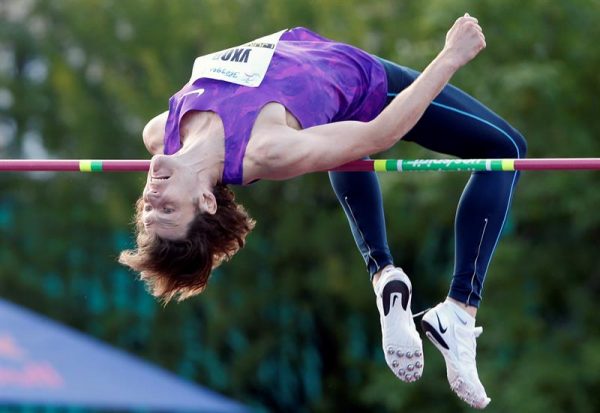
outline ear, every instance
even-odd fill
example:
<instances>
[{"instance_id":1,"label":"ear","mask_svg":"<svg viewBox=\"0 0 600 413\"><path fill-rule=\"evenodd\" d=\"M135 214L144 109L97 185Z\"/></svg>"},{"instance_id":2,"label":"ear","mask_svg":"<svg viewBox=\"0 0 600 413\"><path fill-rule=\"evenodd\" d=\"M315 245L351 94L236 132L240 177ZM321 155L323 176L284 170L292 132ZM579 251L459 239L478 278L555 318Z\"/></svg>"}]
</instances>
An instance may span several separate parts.
<instances>
[{"instance_id":1,"label":"ear","mask_svg":"<svg viewBox=\"0 0 600 413\"><path fill-rule=\"evenodd\" d=\"M215 197L213 193L211 192L203 192L202 196L200 200L200 209L212 215L216 214L217 208L217 202Z\"/></svg>"}]
</instances>

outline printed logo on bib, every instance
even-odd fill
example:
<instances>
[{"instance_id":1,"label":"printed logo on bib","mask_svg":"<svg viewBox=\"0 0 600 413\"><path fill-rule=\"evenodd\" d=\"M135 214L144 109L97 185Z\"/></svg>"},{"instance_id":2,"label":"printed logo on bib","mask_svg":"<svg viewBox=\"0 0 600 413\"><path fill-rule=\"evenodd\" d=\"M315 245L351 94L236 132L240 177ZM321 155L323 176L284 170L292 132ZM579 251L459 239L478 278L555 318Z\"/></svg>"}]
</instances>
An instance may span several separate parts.
<instances>
[{"instance_id":1,"label":"printed logo on bib","mask_svg":"<svg viewBox=\"0 0 600 413\"><path fill-rule=\"evenodd\" d=\"M190 84L200 78L207 78L226 81L228 82L251 87L258 87L262 81L267 71L269 66L279 39L286 30L281 31L258 39L239 46L196 58L194 64Z\"/></svg>"}]
</instances>

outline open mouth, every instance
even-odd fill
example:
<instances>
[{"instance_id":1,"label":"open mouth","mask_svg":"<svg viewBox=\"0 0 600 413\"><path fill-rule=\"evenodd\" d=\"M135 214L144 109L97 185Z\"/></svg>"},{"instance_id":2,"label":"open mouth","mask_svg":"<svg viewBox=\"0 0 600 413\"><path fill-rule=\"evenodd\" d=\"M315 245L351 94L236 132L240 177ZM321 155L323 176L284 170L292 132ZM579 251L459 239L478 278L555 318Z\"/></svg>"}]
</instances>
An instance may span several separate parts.
<instances>
[{"instance_id":1,"label":"open mouth","mask_svg":"<svg viewBox=\"0 0 600 413\"><path fill-rule=\"evenodd\" d=\"M164 181L169 179L171 177L169 176L153 176L151 177L152 181Z\"/></svg>"}]
</instances>

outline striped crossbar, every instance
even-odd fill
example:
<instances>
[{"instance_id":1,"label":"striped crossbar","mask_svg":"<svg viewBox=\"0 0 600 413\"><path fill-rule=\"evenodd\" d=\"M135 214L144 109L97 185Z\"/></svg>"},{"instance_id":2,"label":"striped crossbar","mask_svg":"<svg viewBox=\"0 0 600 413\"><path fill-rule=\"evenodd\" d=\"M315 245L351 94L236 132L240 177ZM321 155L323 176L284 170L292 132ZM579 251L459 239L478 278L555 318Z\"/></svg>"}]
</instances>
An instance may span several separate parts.
<instances>
[{"instance_id":1,"label":"striped crossbar","mask_svg":"<svg viewBox=\"0 0 600 413\"><path fill-rule=\"evenodd\" d=\"M425 171L496 171L539 170L600 170L600 158L530 158L528 159L429 159L399 160L385 159L353 161L330 170L333 171L356 172L363 171L390 172ZM20 160L8 159L0 159L0 171L15 172L38 171L65 171L88 172L124 172L149 171L150 160L56 160L24 159Z\"/></svg>"}]
</instances>

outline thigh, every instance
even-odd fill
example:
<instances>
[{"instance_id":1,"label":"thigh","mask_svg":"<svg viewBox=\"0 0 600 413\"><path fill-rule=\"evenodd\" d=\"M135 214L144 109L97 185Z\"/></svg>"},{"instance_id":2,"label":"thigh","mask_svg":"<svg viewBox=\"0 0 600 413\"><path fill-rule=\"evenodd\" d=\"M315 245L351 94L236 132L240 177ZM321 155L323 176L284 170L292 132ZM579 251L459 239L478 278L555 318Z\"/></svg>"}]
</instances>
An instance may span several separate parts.
<instances>
[{"instance_id":1,"label":"thigh","mask_svg":"<svg viewBox=\"0 0 600 413\"><path fill-rule=\"evenodd\" d=\"M504 120L476 99L452 85L447 85L430 105L416 125L403 139L420 145L434 151L464 158L491 157L521 157L523 151L520 144L522 139L519 133ZM417 71L397 65L382 59L387 74L388 82L388 103L400 92L407 87L421 74Z\"/></svg>"}]
</instances>

